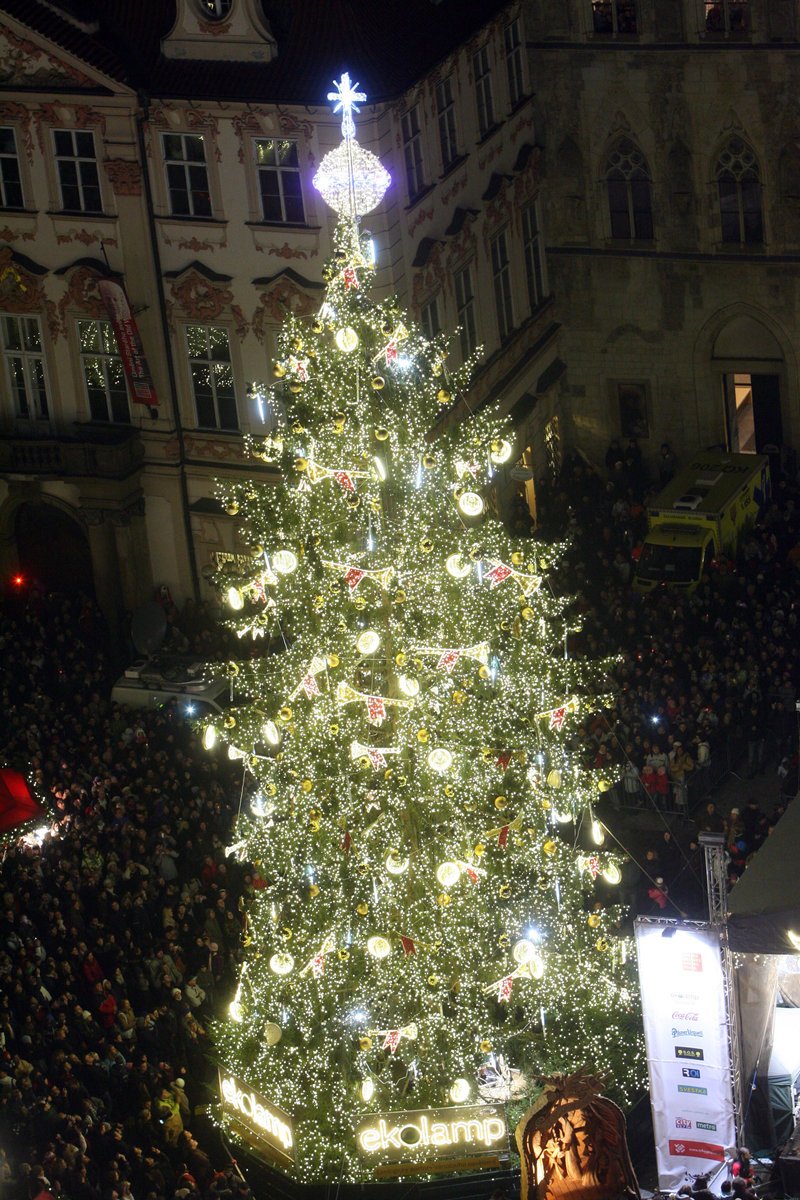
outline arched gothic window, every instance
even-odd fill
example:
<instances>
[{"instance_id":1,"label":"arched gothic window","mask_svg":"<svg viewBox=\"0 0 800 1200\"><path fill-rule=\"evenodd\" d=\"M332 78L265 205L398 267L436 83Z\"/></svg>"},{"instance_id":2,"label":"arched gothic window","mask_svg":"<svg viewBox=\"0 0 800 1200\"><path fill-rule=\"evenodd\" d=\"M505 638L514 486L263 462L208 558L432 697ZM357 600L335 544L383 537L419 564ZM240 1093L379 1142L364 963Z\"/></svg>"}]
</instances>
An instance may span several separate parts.
<instances>
[{"instance_id":1,"label":"arched gothic window","mask_svg":"<svg viewBox=\"0 0 800 1200\"><path fill-rule=\"evenodd\" d=\"M763 240L763 222L760 172L757 157L741 137L735 136L730 139L718 158L716 172L719 196L722 242L729 244L761 244Z\"/></svg>"},{"instance_id":2,"label":"arched gothic window","mask_svg":"<svg viewBox=\"0 0 800 1200\"><path fill-rule=\"evenodd\" d=\"M611 234L612 238L620 240L652 240L654 233L652 208L650 172L644 155L631 139L625 137L618 140L608 154L605 173L607 186Z\"/></svg>"}]
</instances>

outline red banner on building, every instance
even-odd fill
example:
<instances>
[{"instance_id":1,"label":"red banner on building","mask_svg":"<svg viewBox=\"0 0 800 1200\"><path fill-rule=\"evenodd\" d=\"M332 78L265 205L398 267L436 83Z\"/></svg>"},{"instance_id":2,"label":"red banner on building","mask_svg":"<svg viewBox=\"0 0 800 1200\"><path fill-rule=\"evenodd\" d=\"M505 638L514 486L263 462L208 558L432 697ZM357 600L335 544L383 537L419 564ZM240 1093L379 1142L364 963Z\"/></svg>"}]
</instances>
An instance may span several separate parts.
<instances>
[{"instance_id":1,"label":"red banner on building","mask_svg":"<svg viewBox=\"0 0 800 1200\"><path fill-rule=\"evenodd\" d=\"M120 285L108 279L98 281L98 288L111 321L126 377L134 401L143 404L152 409L159 407L159 403L134 317L131 312L126 294Z\"/></svg>"}]
</instances>

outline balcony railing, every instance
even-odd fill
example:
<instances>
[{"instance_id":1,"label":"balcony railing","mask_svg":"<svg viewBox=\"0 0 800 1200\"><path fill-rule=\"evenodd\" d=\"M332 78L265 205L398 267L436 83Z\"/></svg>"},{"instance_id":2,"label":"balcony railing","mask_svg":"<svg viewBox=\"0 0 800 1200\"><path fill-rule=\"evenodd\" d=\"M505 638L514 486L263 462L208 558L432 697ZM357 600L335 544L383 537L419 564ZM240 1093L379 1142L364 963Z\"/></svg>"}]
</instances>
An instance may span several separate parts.
<instances>
[{"instance_id":1,"label":"balcony railing","mask_svg":"<svg viewBox=\"0 0 800 1200\"><path fill-rule=\"evenodd\" d=\"M121 440L109 440L97 441L90 437L50 438L32 438L9 434L0 436L0 473L8 475L30 475L57 478L69 477L124 478L133 473L142 461L144 449L137 431L129 433Z\"/></svg>"}]
</instances>

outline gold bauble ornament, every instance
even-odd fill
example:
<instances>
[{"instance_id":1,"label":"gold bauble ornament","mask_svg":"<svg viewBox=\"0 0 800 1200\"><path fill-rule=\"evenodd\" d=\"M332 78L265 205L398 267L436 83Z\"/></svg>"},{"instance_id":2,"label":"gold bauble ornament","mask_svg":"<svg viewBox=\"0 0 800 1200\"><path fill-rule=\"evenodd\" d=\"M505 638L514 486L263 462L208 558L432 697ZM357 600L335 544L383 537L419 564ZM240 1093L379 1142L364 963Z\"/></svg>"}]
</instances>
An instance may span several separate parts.
<instances>
[{"instance_id":1,"label":"gold bauble ornament","mask_svg":"<svg viewBox=\"0 0 800 1200\"><path fill-rule=\"evenodd\" d=\"M511 884L506 882L500 885L498 889L498 895L500 899L509 899L512 893L512 888Z\"/></svg>"},{"instance_id":2,"label":"gold bauble ornament","mask_svg":"<svg viewBox=\"0 0 800 1200\"><path fill-rule=\"evenodd\" d=\"M598 781L597 785L599 793L604 793L611 789L612 784L607 779L602 779Z\"/></svg>"},{"instance_id":3,"label":"gold bauble ornament","mask_svg":"<svg viewBox=\"0 0 800 1200\"><path fill-rule=\"evenodd\" d=\"M434 548L434 544L431 538L426 536L420 540L419 547L423 553L428 554L432 552Z\"/></svg>"},{"instance_id":4,"label":"gold bauble ornament","mask_svg":"<svg viewBox=\"0 0 800 1200\"><path fill-rule=\"evenodd\" d=\"M422 464L424 468L429 470L434 468L436 465L436 457L434 453L430 452L425 452L422 457Z\"/></svg>"},{"instance_id":5,"label":"gold bauble ornament","mask_svg":"<svg viewBox=\"0 0 800 1200\"><path fill-rule=\"evenodd\" d=\"M324 326L321 320L317 319L312 324L312 332L316 334L320 334L324 331Z\"/></svg>"},{"instance_id":6,"label":"gold bauble ornament","mask_svg":"<svg viewBox=\"0 0 800 1200\"><path fill-rule=\"evenodd\" d=\"M556 844L553 840L549 840L544 843L543 848L543 852L549 856L553 856L556 852L557 848Z\"/></svg>"},{"instance_id":7,"label":"gold bauble ornament","mask_svg":"<svg viewBox=\"0 0 800 1200\"><path fill-rule=\"evenodd\" d=\"M602 937L597 940L595 947L597 951L602 953L608 950L609 946L608 940Z\"/></svg>"},{"instance_id":8,"label":"gold bauble ornament","mask_svg":"<svg viewBox=\"0 0 800 1200\"><path fill-rule=\"evenodd\" d=\"M236 727L236 719L232 714L228 714L224 719L224 727L230 729Z\"/></svg>"},{"instance_id":9,"label":"gold bauble ornament","mask_svg":"<svg viewBox=\"0 0 800 1200\"><path fill-rule=\"evenodd\" d=\"M322 822L320 818L315 816L310 816L309 819L308 826L310 831L315 833L320 831Z\"/></svg>"},{"instance_id":10,"label":"gold bauble ornament","mask_svg":"<svg viewBox=\"0 0 800 1200\"><path fill-rule=\"evenodd\" d=\"M450 403L452 399L452 393L446 388L442 387L437 392L437 401L442 405L446 405Z\"/></svg>"},{"instance_id":11,"label":"gold bauble ornament","mask_svg":"<svg viewBox=\"0 0 800 1200\"><path fill-rule=\"evenodd\" d=\"M464 691L457 689L452 693L452 702L457 706L462 706L467 697Z\"/></svg>"},{"instance_id":12,"label":"gold bauble ornament","mask_svg":"<svg viewBox=\"0 0 800 1200\"><path fill-rule=\"evenodd\" d=\"M337 668L340 664L340 659L338 655L334 653L332 653L327 656L327 666L331 669Z\"/></svg>"},{"instance_id":13,"label":"gold bauble ornament","mask_svg":"<svg viewBox=\"0 0 800 1200\"><path fill-rule=\"evenodd\" d=\"M293 930L287 926L282 928L281 935L284 941L287 942L291 941L293 937Z\"/></svg>"},{"instance_id":14,"label":"gold bauble ornament","mask_svg":"<svg viewBox=\"0 0 800 1200\"><path fill-rule=\"evenodd\" d=\"M485 1054L491 1053L493 1044L489 1039L482 1039L479 1045L480 1051Z\"/></svg>"},{"instance_id":15,"label":"gold bauble ornament","mask_svg":"<svg viewBox=\"0 0 800 1200\"><path fill-rule=\"evenodd\" d=\"M264 1026L264 1041L269 1046L276 1045L280 1040L282 1035L282 1031L280 1026L273 1022L266 1022Z\"/></svg>"},{"instance_id":16,"label":"gold bauble ornament","mask_svg":"<svg viewBox=\"0 0 800 1200\"><path fill-rule=\"evenodd\" d=\"M302 391L303 387L303 383L299 380L293 380L289 385L289 390L294 394L298 394Z\"/></svg>"},{"instance_id":17,"label":"gold bauble ornament","mask_svg":"<svg viewBox=\"0 0 800 1200\"><path fill-rule=\"evenodd\" d=\"M357 906L356 910L359 916L367 916L369 912L369 904L366 902L360 902Z\"/></svg>"},{"instance_id":18,"label":"gold bauble ornament","mask_svg":"<svg viewBox=\"0 0 800 1200\"><path fill-rule=\"evenodd\" d=\"M432 974L427 977L427 982L430 987L434 988L439 986L440 981L439 976L435 974Z\"/></svg>"},{"instance_id":19,"label":"gold bauble ornament","mask_svg":"<svg viewBox=\"0 0 800 1200\"><path fill-rule=\"evenodd\" d=\"M494 805L497 810L501 811L507 807L507 798L504 796L497 796L494 800Z\"/></svg>"},{"instance_id":20,"label":"gold bauble ornament","mask_svg":"<svg viewBox=\"0 0 800 1200\"><path fill-rule=\"evenodd\" d=\"M361 1035L358 1040L359 1050L362 1052L367 1052L371 1050L373 1045L372 1037Z\"/></svg>"},{"instance_id":21,"label":"gold bauble ornament","mask_svg":"<svg viewBox=\"0 0 800 1200\"><path fill-rule=\"evenodd\" d=\"M522 566L524 561L524 555L518 551L514 551L511 555L511 564L515 566Z\"/></svg>"},{"instance_id":22,"label":"gold bauble ornament","mask_svg":"<svg viewBox=\"0 0 800 1200\"><path fill-rule=\"evenodd\" d=\"M587 922L590 928L597 928L601 925L601 920L600 916L596 913L590 913L587 919Z\"/></svg>"},{"instance_id":23,"label":"gold bauble ornament","mask_svg":"<svg viewBox=\"0 0 800 1200\"><path fill-rule=\"evenodd\" d=\"M337 736L340 731L340 726L336 723L331 723L329 726L329 733L333 736Z\"/></svg>"},{"instance_id":24,"label":"gold bauble ornament","mask_svg":"<svg viewBox=\"0 0 800 1200\"><path fill-rule=\"evenodd\" d=\"M478 674L480 679L485 680L489 678L489 671L487 667L483 664L479 667Z\"/></svg>"},{"instance_id":25,"label":"gold bauble ornament","mask_svg":"<svg viewBox=\"0 0 800 1200\"><path fill-rule=\"evenodd\" d=\"M452 798L455 794L455 789L452 784L445 784L444 789L444 793L448 798Z\"/></svg>"},{"instance_id":26,"label":"gold bauble ornament","mask_svg":"<svg viewBox=\"0 0 800 1200\"><path fill-rule=\"evenodd\" d=\"M371 384L373 390L378 391L382 390L385 386L385 380L381 375L376 375L372 377Z\"/></svg>"},{"instance_id":27,"label":"gold bauble ornament","mask_svg":"<svg viewBox=\"0 0 800 1200\"><path fill-rule=\"evenodd\" d=\"M341 948L336 951L338 961L344 962L348 961L350 957L350 951L346 948Z\"/></svg>"},{"instance_id":28,"label":"gold bauble ornament","mask_svg":"<svg viewBox=\"0 0 800 1200\"><path fill-rule=\"evenodd\" d=\"M400 589L395 593L394 600L395 604L401 604L405 603L407 599L407 595L404 590Z\"/></svg>"},{"instance_id":29,"label":"gold bauble ornament","mask_svg":"<svg viewBox=\"0 0 800 1200\"><path fill-rule=\"evenodd\" d=\"M368 755L363 755L358 759L358 763L359 767L363 770L369 770L371 766L371 761Z\"/></svg>"},{"instance_id":30,"label":"gold bauble ornament","mask_svg":"<svg viewBox=\"0 0 800 1200\"><path fill-rule=\"evenodd\" d=\"M291 432L298 435L305 432L305 428L300 421L295 421L291 427Z\"/></svg>"},{"instance_id":31,"label":"gold bauble ornament","mask_svg":"<svg viewBox=\"0 0 800 1200\"><path fill-rule=\"evenodd\" d=\"M451 901L451 896L448 894L443 892L438 894L437 898L437 902L440 907L446 907L450 905Z\"/></svg>"},{"instance_id":32,"label":"gold bauble ornament","mask_svg":"<svg viewBox=\"0 0 800 1200\"><path fill-rule=\"evenodd\" d=\"M531 607L526 605L521 611L521 615L524 620L529 621L533 619L535 615L534 611Z\"/></svg>"},{"instance_id":33,"label":"gold bauble ornament","mask_svg":"<svg viewBox=\"0 0 800 1200\"><path fill-rule=\"evenodd\" d=\"M231 501L226 507L226 511L228 515L235 516L239 511L239 504L235 501Z\"/></svg>"},{"instance_id":34,"label":"gold bauble ornament","mask_svg":"<svg viewBox=\"0 0 800 1200\"><path fill-rule=\"evenodd\" d=\"M306 793L310 793L313 789L314 785L313 781L309 778L304 778L301 784L302 791Z\"/></svg>"},{"instance_id":35,"label":"gold bauble ornament","mask_svg":"<svg viewBox=\"0 0 800 1200\"><path fill-rule=\"evenodd\" d=\"M427 729L422 728L417 731L417 739L420 744L427 744L429 740L429 734Z\"/></svg>"},{"instance_id":36,"label":"gold bauble ornament","mask_svg":"<svg viewBox=\"0 0 800 1200\"><path fill-rule=\"evenodd\" d=\"M299 337L294 340L294 348L296 353L302 352L303 348L303 341Z\"/></svg>"},{"instance_id":37,"label":"gold bauble ornament","mask_svg":"<svg viewBox=\"0 0 800 1200\"><path fill-rule=\"evenodd\" d=\"M294 461L294 466L296 471L302 473L306 472L308 465L308 460L305 458L296 458Z\"/></svg>"},{"instance_id":38,"label":"gold bauble ornament","mask_svg":"<svg viewBox=\"0 0 800 1200\"><path fill-rule=\"evenodd\" d=\"M320 894L320 890L319 886L315 884L311 884L308 889L308 895L310 899L314 899Z\"/></svg>"},{"instance_id":39,"label":"gold bauble ornament","mask_svg":"<svg viewBox=\"0 0 800 1200\"><path fill-rule=\"evenodd\" d=\"M506 933L504 933L499 936L498 941L498 946L502 949L507 948L510 944L510 936Z\"/></svg>"},{"instance_id":40,"label":"gold bauble ornament","mask_svg":"<svg viewBox=\"0 0 800 1200\"><path fill-rule=\"evenodd\" d=\"M406 653L400 650L395 656L395 665L400 668L406 667L408 661Z\"/></svg>"},{"instance_id":41,"label":"gold bauble ornament","mask_svg":"<svg viewBox=\"0 0 800 1200\"><path fill-rule=\"evenodd\" d=\"M481 751L481 759L486 764L490 764L494 760L496 752L491 747L484 747Z\"/></svg>"},{"instance_id":42,"label":"gold bauble ornament","mask_svg":"<svg viewBox=\"0 0 800 1200\"><path fill-rule=\"evenodd\" d=\"M275 362L273 365L273 373L276 378L283 378L286 376L287 370L286 366L280 362Z\"/></svg>"},{"instance_id":43,"label":"gold bauble ornament","mask_svg":"<svg viewBox=\"0 0 800 1200\"><path fill-rule=\"evenodd\" d=\"M540 802L540 807L545 811L550 811L552 807L550 801L546 798L542 798Z\"/></svg>"},{"instance_id":44,"label":"gold bauble ornament","mask_svg":"<svg viewBox=\"0 0 800 1200\"><path fill-rule=\"evenodd\" d=\"M549 771L547 778L547 785L553 789L561 788L562 780L561 770L554 768Z\"/></svg>"},{"instance_id":45,"label":"gold bauble ornament","mask_svg":"<svg viewBox=\"0 0 800 1200\"><path fill-rule=\"evenodd\" d=\"M383 442L389 438L389 430L383 426L379 426L374 429L374 436L378 442Z\"/></svg>"},{"instance_id":46,"label":"gold bauble ornament","mask_svg":"<svg viewBox=\"0 0 800 1200\"><path fill-rule=\"evenodd\" d=\"M475 845L473 850L473 854L475 858L480 859L485 853L486 848L484 844L479 842Z\"/></svg>"},{"instance_id":47,"label":"gold bauble ornament","mask_svg":"<svg viewBox=\"0 0 800 1200\"><path fill-rule=\"evenodd\" d=\"M264 552L264 548L262 544L257 543L250 547L250 554L251 558L257 559L261 557Z\"/></svg>"},{"instance_id":48,"label":"gold bauble ornament","mask_svg":"<svg viewBox=\"0 0 800 1200\"><path fill-rule=\"evenodd\" d=\"M355 509L359 507L361 502L361 497L354 493L349 493L346 498L346 503L351 509Z\"/></svg>"},{"instance_id":49,"label":"gold bauble ornament","mask_svg":"<svg viewBox=\"0 0 800 1200\"><path fill-rule=\"evenodd\" d=\"M357 612L358 611L364 611L367 605L367 602L364 596L358 595L353 599L353 604Z\"/></svg>"},{"instance_id":50,"label":"gold bauble ornament","mask_svg":"<svg viewBox=\"0 0 800 1200\"><path fill-rule=\"evenodd\" d=\"M285 724L291 721L293 713L291 707L287 705L281 707L278 713L278 720Z\"/></svg>"}]
</instances>

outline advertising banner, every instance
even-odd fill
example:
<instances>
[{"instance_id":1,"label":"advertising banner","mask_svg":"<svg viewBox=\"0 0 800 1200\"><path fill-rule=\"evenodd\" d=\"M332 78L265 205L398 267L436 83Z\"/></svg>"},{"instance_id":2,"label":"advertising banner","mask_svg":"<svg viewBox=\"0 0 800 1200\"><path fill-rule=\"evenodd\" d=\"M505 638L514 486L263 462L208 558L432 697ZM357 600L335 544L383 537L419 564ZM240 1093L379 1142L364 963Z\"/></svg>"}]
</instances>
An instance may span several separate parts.
<instances>
[{"instance_id":1,"label":"advertising banner","mask_svg":"<svg viewBox=\"0 0 800 1200\"><path fill-rule=\"evenodd\" d=\"M660 925L637 921L635 930L659 1184L664 1191L674 1191L691 1177L714 1171L735 1148L734 1106L729 1054L729 1038L719 932L713 926Z\"/></svg>"},{"instance_id":2,"label":"advertising banner","mask_svg":"<svg viewBox=\"0 0 800 1200\"><path fill-rule=\"evenodd\" d=\"M289 1168L294 1164L295 1148L293 1123L289 1114L259 1094L248 1084L229 1072L220 1068L219 1073L220 1098L224 1115L235 1130L255 1152L285 1168Z\"/></svg>"},{"instance_id":3,"label":"advertising banner","mask_svg":"<svg viewBox=\"0 0 800 1200\"><path fill-rule=\"evenodd\" d=\"M383 1167L393 1163L398 1169L386 1173L403 1174L411 1164L424 1164L427 1171L434 1171L457 1160L469 1159L471 1169L498 1165L498 1155L508 1150L508 1133L504 1110L495 1105L475 1105L431 1110L397 1111L368 1115L356 1128L356 1141L361 1157Z\"/></svg>"},{"instance_id":4,"label":"advertising banner","mask_svg":"<svg viewBox=\"0 0 800 1200\"><path fill-rule=\"evenodd\" d=\"M122 287L110 279L99 280L98 288L111 322L128 384L134 401L145 405L152 409L159 407L159 400L154 387L136 323L130 309L127 297Z\"/></svg>"}]
</instances>

